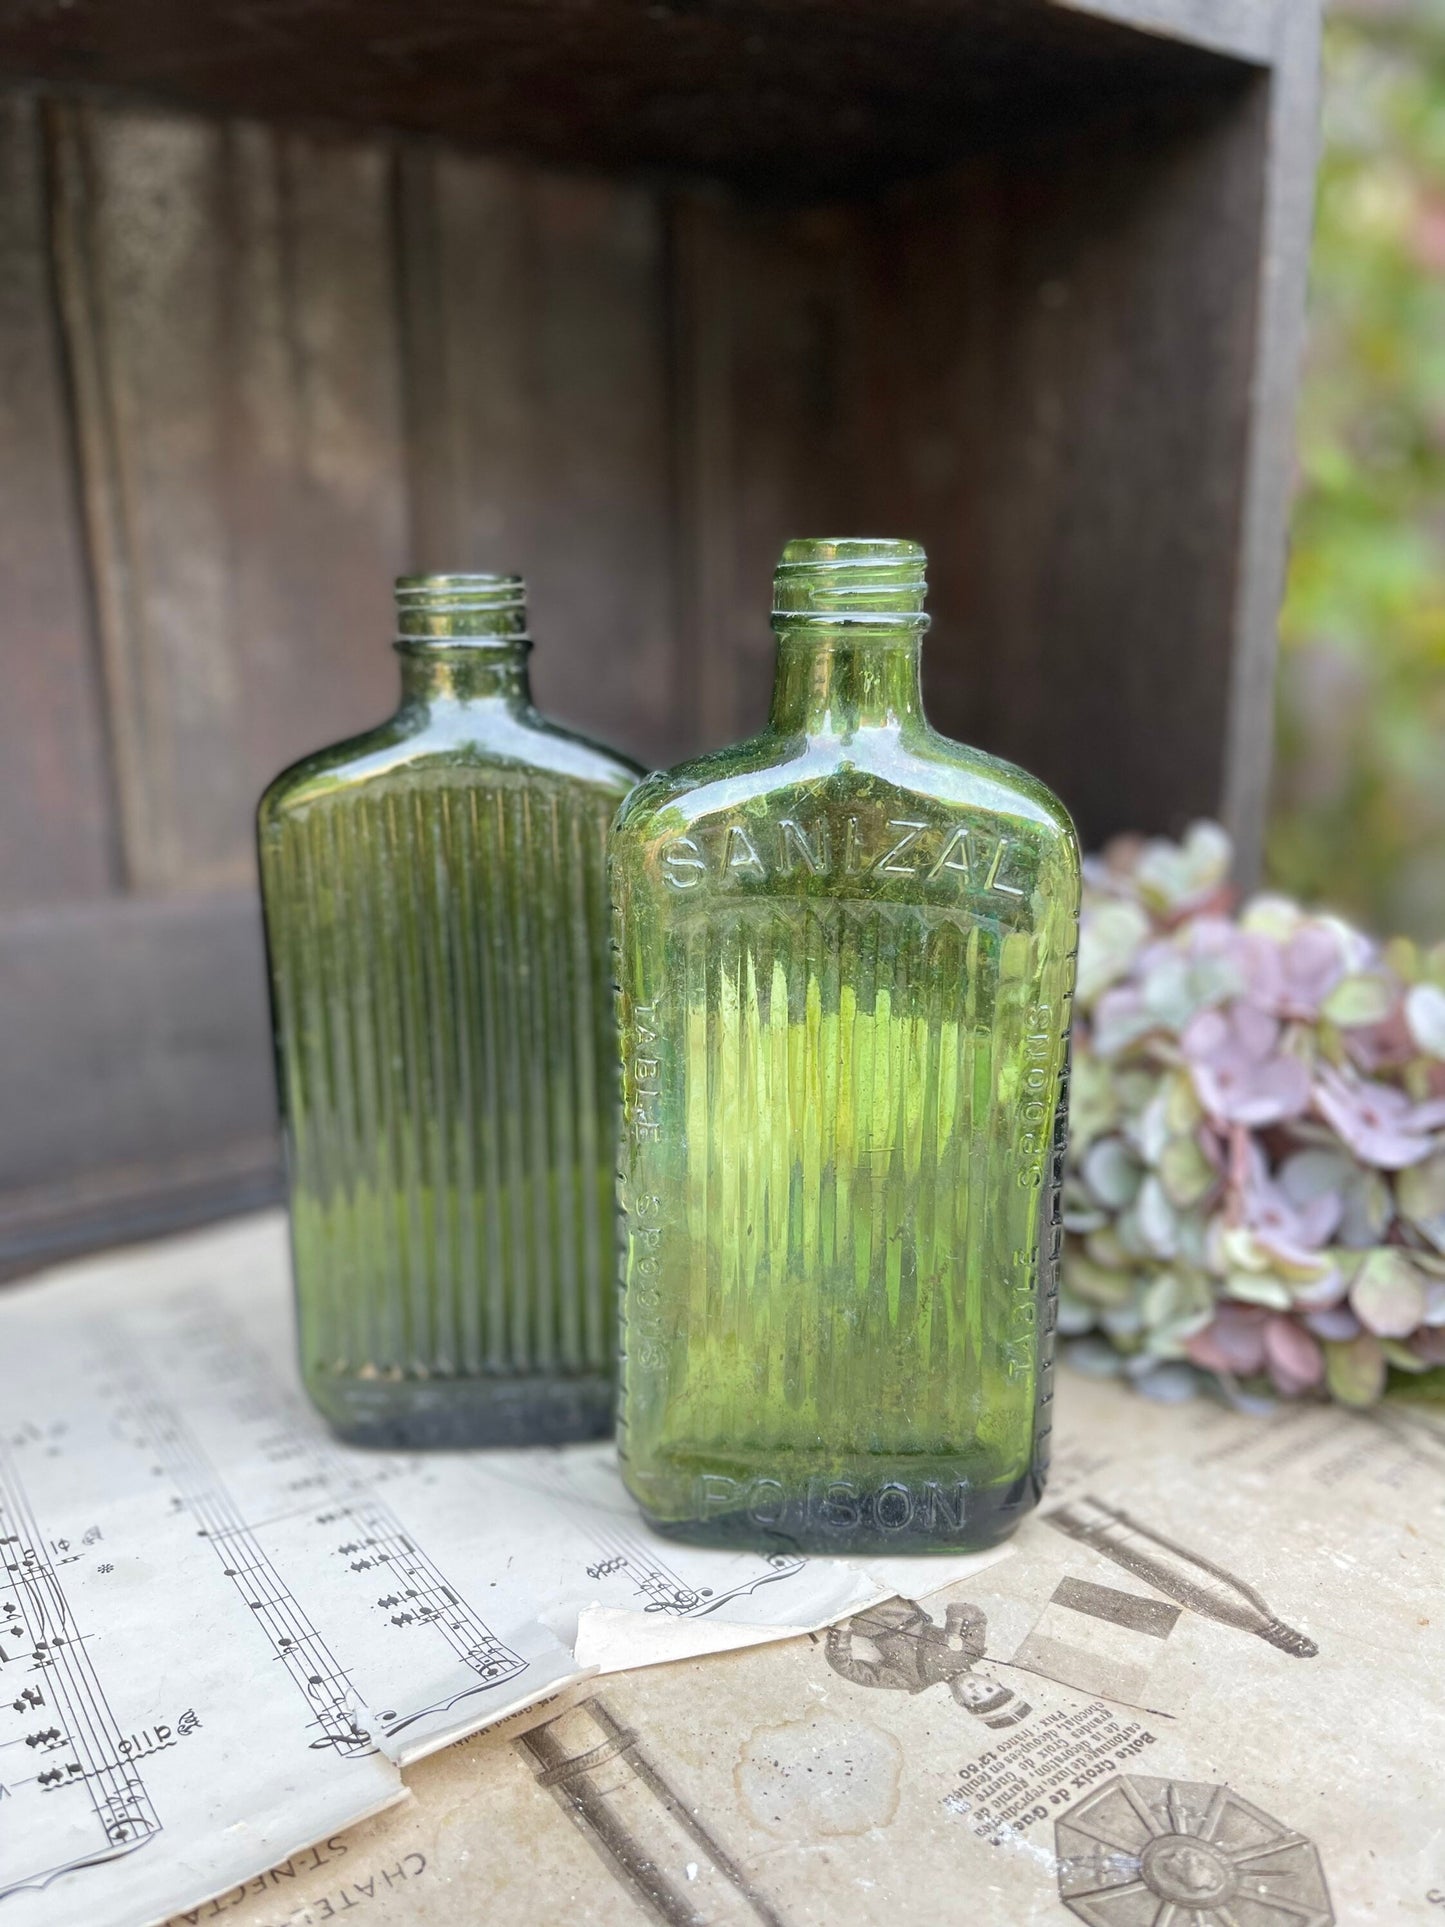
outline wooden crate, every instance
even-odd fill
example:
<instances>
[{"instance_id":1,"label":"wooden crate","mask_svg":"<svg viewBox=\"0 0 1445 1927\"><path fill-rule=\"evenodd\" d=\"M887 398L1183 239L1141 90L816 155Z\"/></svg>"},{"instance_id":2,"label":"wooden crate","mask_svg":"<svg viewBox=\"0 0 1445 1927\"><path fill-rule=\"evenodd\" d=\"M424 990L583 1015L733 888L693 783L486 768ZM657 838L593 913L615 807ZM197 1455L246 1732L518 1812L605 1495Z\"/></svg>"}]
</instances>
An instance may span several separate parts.
<instances>
[{"instance_id":1,"label":"wooden crate","mask_svg":"<svg viewBox=\"0 0 1445 1927\"><path fill-rule=\"evenodd\" d=\"M1251 865L1259 848L1313 162L1316 22L1313 0L517 0L209 0L0 4L0 384L0 620L8 682L0 714L0 1019L5 1041L0 1146L0 1265L198 1218L275 1194L277 1164L249 821L256 792L284 761L383 714L393 698L388 579L401 568L521 568L532 584L541 704L654 763L745 732L764 714L770 677L768 573L781 540L801 532L911 533L928 544L934 590L925 687L938 725L1036 768L1070 801L1087 841L1221 812Z\"/></svg>"}]
</instances>

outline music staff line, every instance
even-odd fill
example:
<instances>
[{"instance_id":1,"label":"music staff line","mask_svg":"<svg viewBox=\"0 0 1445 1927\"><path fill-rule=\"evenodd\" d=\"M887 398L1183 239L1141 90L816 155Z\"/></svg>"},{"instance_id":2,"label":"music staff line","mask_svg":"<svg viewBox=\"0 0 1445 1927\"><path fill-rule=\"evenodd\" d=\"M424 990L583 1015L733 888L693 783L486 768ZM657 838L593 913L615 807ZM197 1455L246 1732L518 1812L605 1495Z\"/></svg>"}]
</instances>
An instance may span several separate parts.
<instances>
[{"instance_id":1,"label":"music staff line","mask_svg":"<svg viewBox=\"0 0 1445 1927\"><path fill-rule=\"evenodd\" d=\"M312 1486L317 1499L287 1516L312 1518L318 1525L349 1523L352 1537L336 1548L358 1574L374 1570L384 1583L375 1608L384 1611L397 1631L425 1625L434 1629L477 1682L424 1707L376 1714L379 1729L389 1737L476 1694L492 1691L525 1670L528 1662L503 1643L438 1568L375 1488L378 1474L351 1466L320 1437L299 1398L276 1380L270 1364L236 1318L208 1297L190 1315L191 1342L220 1361L219 1388L228 1388L237 1408L268 1424L278 1435L266 1455L276 1462L292 1459L301 1475L292 1483Z\"/></svg>"},{"instance_id":2,"label":"music staff line","mask_svg":"<svg viewBox=\"0 0 1445 1927\"><path fill-rule=\"evenodd\" d=\"M164 1471L199 1534L210 1541L223 1571L254 1616L256 1625L304 1699L319 1737L312 1744L350 1754L372 1750L371 1736L358 1722L359 1703L349 1676L280 1575L187 1426L159 1396L125 1336L112 1324L104 1333L108 1366L142 1441Z\"/></svg>"},{"instance_id":3,"label":"music staff line","mask_svg":"<svg viewBox=\"0 0 1445 1927\"><path fill-rule=\"evenodd\" d=\"M406 1714L382 1713L380 1723L389 1738L434 1713L449 1710L461 1700L495 1688L526 1670L527 1661L507 1647L480 1618L405 1528L385 1500L321 1441L299 1432L295 1435L304 1442L306 1459L321 1473L333 1497L324 1518L328 1524L346 1521L361 1537L351 1536L335 1549L359 1573L375 1570L386 1582L375 1603L397 1630L426 1624L436 1629L461 1663L477 1675L478 1684Z\"/></svg>"},{"instance_id":4,"label":"music staff line","mask_svg":"<svg viewBox=\"0 0 1445 1927\"><path fill-rule=\"evenodd\" d=\"M0 1886L0 1899L13 1892L41 1888L64 1873L115 1859L143 1847L160 1832L162 1825L137 1766L122 1757L122 1734L83 1640L77 1631L66 1593L51 1562L21 1474L8 1447L0 1443L0 1541L19 1552L4 1559L5 1577L0 1589L11 1595L4 1617L10 1638L19 1619L30 1644L31 1670L41 1673L42 1686L21 1688L11 1710L49 1711L51 1724L24 1738L40 1752L66 1751L75 1757L36 1773L33 1781L43 1795L52 1795L68 1785L83 1784L102 1840L90 1851L69 1855L51 1865L42 1864Z\"/></svg>"},{"instance_id":5,"label":"music staff line","mask_svg":"<svg viewBox=\"0 0 1445 1927\"><path fill-rule=\"evenodd\" d=\"M723 1591L688 1586L621 1523L611 1523L607 1509L589 1503L558 1468L537 1471L532 1483L569 1508L579 1529L602 1556L586 1567L587 1576L599 1581L623 1573L647 1602L643 1608L646 1613L666 1612L678 1617L709 1617L733 1600L756 1592L760 1587L795 1576L806 1564L801 1557L779 1557L769 1562L771 1570Z\"/></svg>"}]
</instances>

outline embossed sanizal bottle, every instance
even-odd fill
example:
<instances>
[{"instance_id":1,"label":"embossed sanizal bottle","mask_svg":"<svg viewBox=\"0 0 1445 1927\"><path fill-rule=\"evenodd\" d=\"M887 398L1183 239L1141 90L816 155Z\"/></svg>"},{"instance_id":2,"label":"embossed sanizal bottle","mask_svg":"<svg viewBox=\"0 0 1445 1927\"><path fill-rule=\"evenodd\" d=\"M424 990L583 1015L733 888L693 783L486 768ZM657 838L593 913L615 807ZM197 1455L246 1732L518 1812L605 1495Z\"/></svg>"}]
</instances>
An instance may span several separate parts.
<instances>
[{"instance_id":1,"label":"embossed sanizal bottle","mask_svg":"<svg viewBox=\"0 0 1445 1927\"><path fill-rule=\"evenodd\" d=\"M777 675L768 729L750 742L646 780L619 812L611 848L623 1071L623 1348L619 1432L626 1483L659 1529L689 1539L833 1550L981 1547L1006 1535L1039 1497L1046 1467L1068 1032L1077 932L1080 863L1070 818L1050 791L1017 769L938 736L923 718L919 682L925 556L909 541L790 542L776 574Z\"/></svg>"},{"instance_id":2,"label":"embossed sanizal bottle","mask_svg":"<svg viewBox=\"0 0 1445 1927\"><path fill-rule=\"evenodd\" d=\"M396 586L402 705L379 729L306 758L276 778L259 805L259 841L280 1091L286 1136L303 1379L315 1403L344 1438L391 1446L505 1443L595 1435L610 1428L614 1381L616 1048L607 962L606 831L637 772L619 757L547 724L529 704L524 584L510 575L403 577Z\"/></svg>"}]
</instances>

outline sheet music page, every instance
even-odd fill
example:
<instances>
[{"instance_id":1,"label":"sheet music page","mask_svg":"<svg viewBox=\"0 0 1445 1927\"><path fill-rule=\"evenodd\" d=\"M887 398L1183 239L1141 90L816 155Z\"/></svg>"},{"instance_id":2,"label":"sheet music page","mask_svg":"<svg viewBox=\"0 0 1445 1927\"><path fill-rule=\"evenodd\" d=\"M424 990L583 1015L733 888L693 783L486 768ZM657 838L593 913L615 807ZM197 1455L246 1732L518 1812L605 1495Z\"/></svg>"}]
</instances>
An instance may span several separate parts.
<instances>
[{"instance_id":1,"label":"sheet music page","mask_svg":"<svg viewBox=\"0 0 1445 1927\"><path fill-rule=\"evenodd\" d=\"M690 1549L650 1535L621 1486L609 1446L404 1456L339 1446L305 1402L295 1369L283 1220L272 1214L232 1228L88 1263L0 1298L0 1927L105 1927L158 1920L232 1887L405 1796L398 1768L590 1673L734 1647L823 1625L893 1593L916 1560L863 1564ZM1005 1555L922 1561L936 1585Z\"/></svg>"}]
</instances>

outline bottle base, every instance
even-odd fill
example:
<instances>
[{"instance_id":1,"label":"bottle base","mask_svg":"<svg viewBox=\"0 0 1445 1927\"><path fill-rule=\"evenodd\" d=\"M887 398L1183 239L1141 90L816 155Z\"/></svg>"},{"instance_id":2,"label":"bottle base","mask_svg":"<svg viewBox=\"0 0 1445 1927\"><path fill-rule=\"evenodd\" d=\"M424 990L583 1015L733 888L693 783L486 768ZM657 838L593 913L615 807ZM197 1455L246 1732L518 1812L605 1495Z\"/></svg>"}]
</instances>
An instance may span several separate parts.
<instances>
[{"instance_id":1,"label":"bottle base","mask_svg":"<svg viewBox=\"0 0 1445 1927\"><path fill-rule=\"evenodd\" d=\"M691 1505L662 1503L664 1486L677 1495L678 1481L664 1477L653 1481L629 1471L626 1480L649 1526L664 1537L717 1548L826 1555L959 1553L986 1550L1009 1537L1041 1498L1043 1478L1031 1471L1006 1482L981 1484L941 1467L936 1477L911 1465L878 1470L825 1473L800 1480L766 1476L739 1479L721 1472L698 1472L684 1483Z\"/></svg>"},{"instance_id":2,"label":"bottle base","mask_svg":"<svg viewBox=\"0 0 1445 1927\"><path fill-rule=\"evenodd\" d=\"M431 1379L396 1380L335 1376L306 1378L308 1395L337 1437L349 1444L385 1450L436 1450L566 1443L605 1437L613 1430L615 1390L610 1376Z\"/></svg>"}]
</instances>

